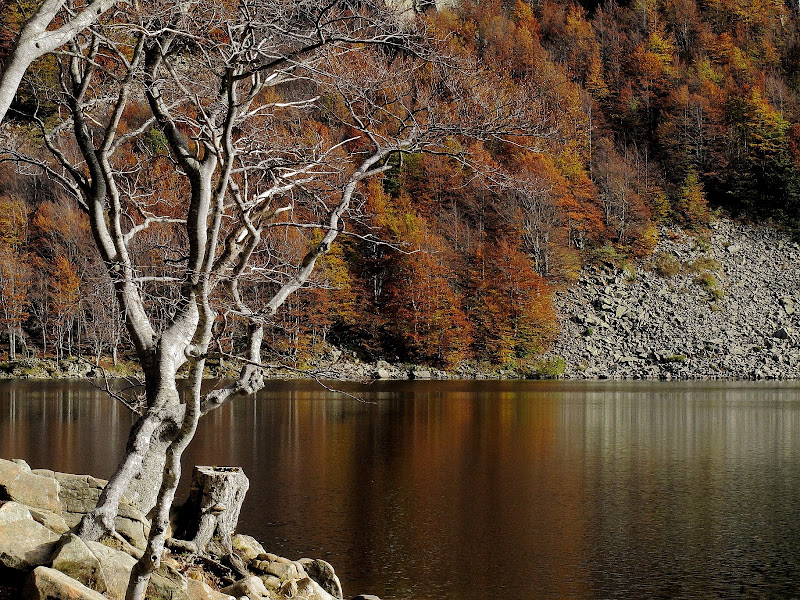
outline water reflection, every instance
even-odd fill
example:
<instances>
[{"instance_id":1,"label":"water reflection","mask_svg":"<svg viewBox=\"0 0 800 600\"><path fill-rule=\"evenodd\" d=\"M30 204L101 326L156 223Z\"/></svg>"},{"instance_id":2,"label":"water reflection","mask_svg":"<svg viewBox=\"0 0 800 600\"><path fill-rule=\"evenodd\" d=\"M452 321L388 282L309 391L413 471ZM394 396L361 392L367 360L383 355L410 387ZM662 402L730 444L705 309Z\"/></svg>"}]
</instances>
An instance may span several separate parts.
<instances>
[{"instance_id":1,"label":"water reflection","mask_svg":"<svg viewBox=\"0 0 800 600\"><path fill-rule=\"evenodd\" d=\"M204 420L185 463L242 465L252 482L240 525L274 551L289 556L310 555L326 558L337 567L349 595L369 591L386 599L449 600L567 598L788 598L800 595L800 437L800 387L795 385L494 382L381 382L365 388L346 386L361 395L363 403L306 382L275 382L256 399L215 411ZM125 410L83 384L9 384L0 385L0 456L25 458L35 465L108 476L121 453L130 420Z\"/></svg>"}]
</instances>

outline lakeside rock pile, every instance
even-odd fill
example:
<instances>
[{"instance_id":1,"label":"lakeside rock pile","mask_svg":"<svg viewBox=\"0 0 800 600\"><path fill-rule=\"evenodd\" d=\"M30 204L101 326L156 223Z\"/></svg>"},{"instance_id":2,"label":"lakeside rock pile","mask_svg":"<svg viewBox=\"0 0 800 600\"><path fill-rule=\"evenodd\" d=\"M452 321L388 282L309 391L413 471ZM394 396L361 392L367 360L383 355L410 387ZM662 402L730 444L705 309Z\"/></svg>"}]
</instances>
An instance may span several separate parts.
<instances>
[{"instance_id":1,"label":"lakeside rock pile","mask_svg":"<svg viewBox=\"0 0 800 600\"><path fill-rule=\"evenodd\" d=\"M561 336L551 354L565 358L567 378L668 379L794 379L800 377L800 269L800 246L787 234L771 227L741 224L722 219L712 224L710 240L705 241L678 230L663 230L653 256L645 262L623 268L607 265L586 270L576 285L557 294L556 302L562 329Z\"/></svg>"},{"instance_id":2,"label":"lakeside rock pile","mask_svg":"<svg viewBox=\"0 0 800 600\"><path fill-rule=\"evenodd\" d=\"M36 600L124 600L131 569L144 550L150 523L133 504L123 499L116 527L121 538L88 543L69 532L85 512L93 508L105 481L89 476L58 473L45 470L33 470L23 461L0 460L0 597ZM238 534L232 537L234 552L246 567L247 574L226 570L222 564L193 555L165 553L160 568L152 575L147 598L181 600L343 600L341 584L331 565L322 560L305 558L294 561L269 553L252 537Z\"/></svg>"}]
</instances>

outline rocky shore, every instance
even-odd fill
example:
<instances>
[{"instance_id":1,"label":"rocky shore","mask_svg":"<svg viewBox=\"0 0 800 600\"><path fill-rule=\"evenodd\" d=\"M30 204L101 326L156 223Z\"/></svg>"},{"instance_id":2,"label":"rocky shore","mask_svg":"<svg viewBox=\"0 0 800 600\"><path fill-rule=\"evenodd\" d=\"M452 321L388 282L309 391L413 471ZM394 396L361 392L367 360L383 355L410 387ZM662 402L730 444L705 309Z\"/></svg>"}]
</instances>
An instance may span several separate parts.
<instances>
[{"instance_id":1,"label":"rocky shore","mask_svg":"<svg viewBox=\"0 0 800 600\"><path fill-rule=\"evenodd\" d=\"M134 505L123 498L115 525L119 536L97 542L85 541L70 532L84 513L93 508L106 482L90 476L31 469L23 460L0 460L0 598L32 600L123 600L132 567L144 550L151 523ZM151 579L147 599L194 600L343 600L342 587L331 565L322 560L306 558L291 560L269 553L252 537L238 533L231 538L238 569L227 568L223 559L187 553L167 551ZM363 600L374 596L356 596Z\"/></svg>"},{"instance_id":2,"label":"rocky shore","mask_svg":"<svg viewBox=\"0 0 800 600\"><path fill-rule=\"evenodd\" d=\"M772 226L744 224L721 218L702 234L664 228L651 258L631 263L613 255L584 270L577 281L554 295L561 328L560 338L539 364L512 371L485 364L465 363L450 372L423 365L363 361L357 354L332 347L304 368L278 367L268 370L268 377L281 379L317 377L323 379L359 381L382 379L492 379L553 377L580 379L800 379L800 246L788 233ZM115 367L97 368L91 360L72 358L61 360L29 358L13 362L0 362L0 378L31 379L75 379L137 375L137 364L123 361ZM212 378L235 378L239 368L229 361L225 366L212 365L206 374Z\"/></svg>"},{"instance_id":3,"label":"rocky shore","mask_svg":"<svg viewBox=\"0 0 800 600\"><path fill-rule=\"evenodd\" d=\"M577 284L556 294L556 304L560 317L561 335L550 355L563 358L565 378L666 379L795 379L800 377L799 335L800 321L800 246L786 233L771 227L720 220L711 225L710 235L698 236L678 230L663 230L652 257L637 264L615 264L611 261L583 272Z\"/></svg>"}]
</instances>

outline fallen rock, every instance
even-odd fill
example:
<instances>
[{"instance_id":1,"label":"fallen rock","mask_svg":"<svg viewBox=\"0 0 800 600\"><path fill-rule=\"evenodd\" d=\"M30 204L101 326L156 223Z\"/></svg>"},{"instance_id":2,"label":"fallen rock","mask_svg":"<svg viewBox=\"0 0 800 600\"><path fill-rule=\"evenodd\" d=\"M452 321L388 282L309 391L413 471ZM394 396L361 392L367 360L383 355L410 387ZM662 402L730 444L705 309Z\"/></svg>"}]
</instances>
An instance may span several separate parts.
<instances>
[{"instance_id":1,"label":"fallen rock","mask_svg":"<svg viewBox=\"0 0 800 600\"><path fill-rule=\"evenodd\" d=\"M306 577L295 581L296 585L296 591L294 595L289 597L290 598L298 600L334 600L334 596L328 593L316 582L309 577Z\"/></svg>"},{"instance_id":2,"label":"fallen rock","mask_svg":"<svg viewBox=\"0 0 800 600\"><path fill-rule=\"evenodd\" d=\"M392 379L392 374L390 370L383 368L377 368L373 373L373 377L376 379Z\"/></svg>"},{"instance_id":3,"label":"fallen rock","mask_svg":"<svg viewBox=\"0 0 800 600\"><path fill-rule=\"evenodd\" d=\"M48 510L42 509L31 508L30 513L33 519L57 534L61 535L65 533L70 529L61 515L58 515Z\"/></svg>"},{"instance_id":4,"label":"fallen rock","mask_svg":"<svg viewBox=\"0 0 800 600\"><path fill-rule=\"evenodd\" d=\"M25 506L16 502L10 501L0 506L0 523L7 523L27 519L33 519L30 510Z\"/></svg>"},{"instance_id":5,"label":"fallen rock","mask_svg":"<svg viewBox=\"0 0 800 600\"><path fill-rule=\"evenodd\" d=\"M106 595L117 600L124 600L132 568L136 562L135 558L124 552L107 546L98 542L86 542L87 546L100 563L103 578L106 588ZM189 600L187 580L166 560L162 559L162 565L151 577L147 592L147 598L168 598L172 600Z\"/></svg>"},{"instance_id":6,"label":"fallen rock","mask_svg":"<svg viewBox=\"0 0 800 600\"><path fill-rule=\"evenodd\" d=\"M264 597L270 597L270 593L260 578L255 576L251 576L238 581L231 585L220 590L223 594L227 594L239 598L244 596L252 600L260 600Z\"/></svg>"},{"instance_id":7,"label":"fallen rock","mask_svg":"<svg viewBox=\"0 0 800 600\"><path fill-rule=\"evenodd\" d=\"M107 588L101 564L84 541L73 533L61 540L60 544L53 556L52 567L96 591L101 593L106 592Z\"/></svg>"},{"instance_id":8,"label":"fallen rock","mask_svg":"<svg viewBox=\"0 0 800 600\"><path fill-rule=\"evenodd\" d=\"M54 479L31 472L27 464L20 464L0 458L0 499L12 500L30 507L45 509L60 515L62 511L59 499L59 483Z\"/></svg>"},{"instance_id":9,"label":"fallen rock","mask_svg":"<svg viewBox=\"0 0 800 600\"><path fill-rule=\"evenodd\" d=\"M283 581L293 579L297 579L307 576L301 564L279 558L274 559L258 561L254 563L254 567L258 570L268 575L272 575Z\"/></svg>"},{"instance_id":10,"label":"fallen rock","mask_svg":"<svg viewBox=\"0 0 800 600\"><path fill-rule=\"evenodd\" d=\"M233 549L245 562L249 562L255 559L261 555L265 554L265 550L257 540L250 536L241 534L237 534L232 536L231 540Z\"/></svg>"},{"instance_id":11,"label":"fallen rock","mask_svg":"<svg viewBox=\"0 0 800 600\"><path fill-rule=\"evenodd\" d=\"M266 575L260 576L260 578L264 584L267 589L276 592L280 589L281 585L280 579L273 575L268 574Z\"/></svg>"},{"instance_id":12,"label":"fallen rock","mask_svg":"<svg viewBox=\"0 0 800 600\"><path fill-rule=\"evenodd\" d=\"M107 482L87 475L77 475L61 473L53 473L53 477L60 484L59 499L63 509L62 515L69 527L77 525L83 515L94 508L102 490Z\"/></svg>"},{"instance_id":13,"label":"fallen rock","mask_svg":"<svg viewBox=\"0 0 800 600\"><path fill-rule=\"evenodd\" d=\"M147 598L167 598L171 600L193 600L188 592L188 580L170 564L162 559L162 564L152 576L148 587Z\"/></svg>"},{"instance_id":14,"label":"fallen rock","mask_svg":"<svg viewBox=\"0 0 800 600\"><path fill-rule=\"evenodd\" d=\"M187 593L192 600L236 600L234 597L215 590L206 584L204 582L192 579L187 579Z\"/></svg>"},{"instance_id":15,"label":"fallen rock","mask_svg":"<svg viewBox=\"0 0 800 600\"><path fill-rule=\"evenodd\" d=\"M115 530L129 542L133 546L143 551L145 550L150 529L150 525L142 514L138 510L131 506L120 506L120 510L115 522Z\"/></svg>"},{"instance_id":16,"label":"fallen rock","mask_svg":"<svg viewBox=\"0 0 800 600\"><path fill-rule=\"evenodd\" d=\"M137 560L124 552L109 547L101 543L89 541L86 545L99 564L101 571L101 577L103 590L107 595L118 600L124 600L132 569Z\"/></svg>"},{"instance_id":17,"label":"fallen rock","mask_svg":"<svg viewBox=\"0 0 800 600\"><path fill-rule=\"evenodd\" d=\"M28 578L24 590L24 599L29 600L108 600L105 596L89 588L65 574L55 569L40 566L35 569Z\"/></svg>"},{"instance_id":18,"label":"fallen rock","mask_svg":"<svg viewBox=\"0 0 800 600\"><path fill-rule=\"evenodd\" d=\"M0 565L10 568L27 571L49 562L59 536L28 516L29 518L0 523Z\"/></svg>"},{"instance_id":19,"label":"fallen rock","mask_svg":"<svg viewBox=\"0 0 800 600\"><path fill-rule=\"evenodd\" d=\"M320 559L315 559L303 558L298 561L303 567L308 576L319 585L322 589L335 598L339 599L343 599L343 594L340 581L333 568L328 562Z\"/></svg>"}]
</instances>

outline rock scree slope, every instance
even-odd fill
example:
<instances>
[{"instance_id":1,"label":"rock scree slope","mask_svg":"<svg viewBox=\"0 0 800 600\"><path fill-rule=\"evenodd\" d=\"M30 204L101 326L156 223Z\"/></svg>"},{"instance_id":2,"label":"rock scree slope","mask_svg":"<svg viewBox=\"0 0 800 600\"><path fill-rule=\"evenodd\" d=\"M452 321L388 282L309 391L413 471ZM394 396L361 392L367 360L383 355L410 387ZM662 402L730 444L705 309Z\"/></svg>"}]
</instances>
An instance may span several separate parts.
<instances>
[{"instance_id":1,"label":"rock scree slope","mask_svg":"<svg viewBox=\"0 0 800 600\"><path fill-rule=\"evenodd\" d=\"M584 270L577 283L555 295L562 333L550 355L564 358L566 378L663 379L796 379L800 377L800 247L788 233L767 225L744 224L724 219L711 224L710 236L699 237L677 229L663 229L652 257L642 262L621 267L607 263Z\"/></svg>"}]
</instances>

